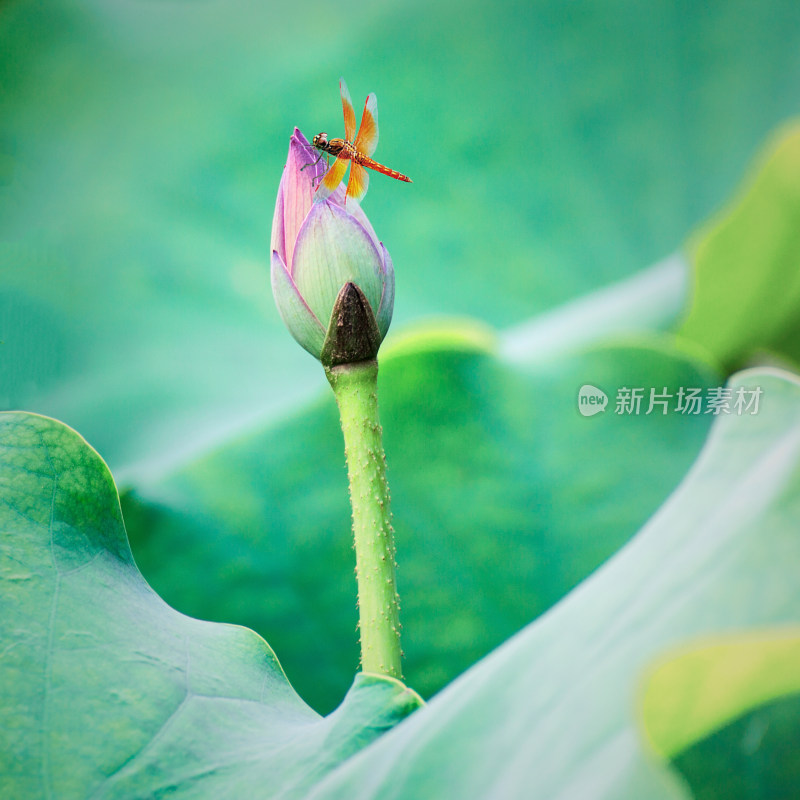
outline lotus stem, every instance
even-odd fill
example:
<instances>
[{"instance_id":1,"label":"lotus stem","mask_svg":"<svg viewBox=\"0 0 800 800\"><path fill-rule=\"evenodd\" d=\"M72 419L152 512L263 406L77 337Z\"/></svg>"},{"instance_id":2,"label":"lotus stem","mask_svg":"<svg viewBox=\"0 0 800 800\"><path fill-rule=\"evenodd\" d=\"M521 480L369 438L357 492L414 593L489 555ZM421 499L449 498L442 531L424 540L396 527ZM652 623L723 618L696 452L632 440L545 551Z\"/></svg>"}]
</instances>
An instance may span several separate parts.
<instances>
[{"instance_id":1,"label":"lotus stem","mask_svg":"<svg viewBox=\"0 0 800 800\"><path fill-rule=\"evenodd\" d=\"M334 392L340 413L348 469L356 560L362 671L401 678L401 661L399 607L395 575L395 549L381 427L378 414L377 387L378 364L373 359L326 368L326 374Z\"/></svg>"}]
</instances>

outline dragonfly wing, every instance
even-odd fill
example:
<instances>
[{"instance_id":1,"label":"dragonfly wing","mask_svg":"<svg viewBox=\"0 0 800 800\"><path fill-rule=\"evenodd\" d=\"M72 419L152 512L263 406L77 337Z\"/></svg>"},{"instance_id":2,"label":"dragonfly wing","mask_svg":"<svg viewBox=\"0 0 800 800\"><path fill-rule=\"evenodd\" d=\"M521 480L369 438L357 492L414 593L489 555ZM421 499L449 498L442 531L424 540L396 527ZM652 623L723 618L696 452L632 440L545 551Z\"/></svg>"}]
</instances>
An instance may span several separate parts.
<instances>
[{"instance_id":1,"label":"dragonfly wing","mask_svg":"<svg viewBox=\"0 0 800 800\"><path fill-rule=\"evenodd\" d=\"M336 160L327 172L322 180L315 193L314 198L315 202L323 200L329 197L336 189L341 182L347 169L348 164L348 160L337 156Z\"/></svg>"},{"instance_id":2,"label":"dragonfly wing","mask_svg":"<svg viewBox=\"0 0 800 800\"><path fill-rule=\"evenodd\" d=\"M369 175L366 169L360 164L353 162L351 166L351 170L347 190L347 198L351 198L359 203L368 190Z\"/></svg>"},{"instance_id":3,"label":"dragonfly wing","mask_svg":"<svg viewBox=\"0 0 800 800\"><path fill-rule=\"evenodd\" d=\"M340 80L340 91L343 108L345 132L345 137L347 141L352 142L356 132L356 124L355 113L351 98L346 83L342 77Z\"/></svg>"},{"instance_id":4,"label":"dragonfly wing","mask_svg":"<svg viewBox=\"0 0 800 800\"><path fill-rule=\"evenodd\" d=\"M377 100L375 94L371 93L366 100L359 131L354 143L357 150L368 156L372 155L377 147L378 141L378 123Z\"/></svg>"}]
</instances>

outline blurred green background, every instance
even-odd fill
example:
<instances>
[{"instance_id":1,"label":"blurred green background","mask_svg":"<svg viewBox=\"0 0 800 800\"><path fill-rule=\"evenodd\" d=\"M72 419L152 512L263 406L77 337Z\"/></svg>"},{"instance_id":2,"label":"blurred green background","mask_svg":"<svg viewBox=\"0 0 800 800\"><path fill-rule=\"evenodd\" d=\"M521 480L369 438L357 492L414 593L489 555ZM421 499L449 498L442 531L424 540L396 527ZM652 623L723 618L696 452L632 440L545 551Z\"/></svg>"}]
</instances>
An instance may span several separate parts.
<instances>
[{"instance_id":1,"label":"blurred green background","mask_svg":"<svg viewBox=\"0 0 800 800\"><path fill-rule=\"evenodd\" d=\"M316 364L293 347L272 305L267 265L272 208L291 129L297 124L308 135L342 128L337 82L344 75L358 106L370 90L378 95L381 137L377 155L415 179L410 187L376 177L364 206L397 265L396 327L427 314L465 314L504 328L648 265L673 251L690 231L727 199L768 131L800 108L800 9L795 2L637 3L633 2L441 3L311 3L278 5L249 2L18 2L3 2L0 18L0 139L2 196L0 274L0 404L58 416L84 433L122 478L173 463L261 419L286 410L323 381Z\"/></svg>"},{"instance_id":2,"label":"blurred green background","mask_svg":"<svg viewBox=\"0 0 800 800\"><path fill-rule=\"evenodd\" d=\"M769 132L800 111L800 7L795 1L737 2L337 3L270 5L251 2L7 2L0 11L0 405L53 415L78 429L109 463L121 488L134 553L146 577L169 602L187 613L253 626L269 640L301 695L322 711L337 704L357 667L354 592L341 440L321 369L285 332L270 297L268 259L273 204L291 131L342 133L338 78L345 76L357 107L371 90L379 100L380 160L414 178L408 186L375 175L363 207L395 260L397 296L381 398L397 527L409 684L429 695L551 604L627 540L675 487L702 445L709 419L581 419L573 402L579 385L708 386L723 379L717 362L742 362L740 351L707 354L702 324L688 342L657 332L604 344L592 314L576 313L562 339L581 327L589 348L557 360L522 343L514 361L505 357L519 327L566 302L587 297L613 317L615 294L592 294L679 251L694 231L731 199ZM403 345L403 327L440 314L477 320L507 335L500 342L466 322L448 343ZM732 297L742 297L747 275L771 275L762 315L798 265L796 248L781 251L774 273L741 258ZM680 257L653 328L679 319L690 281ZM711 266L728 269L729 252Z\"/></svg>"}]
</instances>

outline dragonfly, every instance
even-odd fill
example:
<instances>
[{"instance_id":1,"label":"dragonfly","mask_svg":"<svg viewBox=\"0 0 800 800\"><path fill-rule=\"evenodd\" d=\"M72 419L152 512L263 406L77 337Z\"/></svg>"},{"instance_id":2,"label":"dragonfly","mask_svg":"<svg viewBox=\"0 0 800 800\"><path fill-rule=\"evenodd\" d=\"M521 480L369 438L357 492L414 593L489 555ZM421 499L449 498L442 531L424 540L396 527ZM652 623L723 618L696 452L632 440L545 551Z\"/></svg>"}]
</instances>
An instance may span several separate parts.
<instances>
[{"instance_id":1,"label":"dragonfly","mask_svg":"<svg viewBox=\"0 0 800 800\"><path fill-rule=\"evenodd\" d=\"M335 156L336 160L326 173L316 191L315 200L322 200L330 196L340 184L350 163L350 171L345 198L351 198L358 202L363 198L368 189L369 177L365 167L369 168L398 180L412 182L409 177L370 158L377 147L378 139L377 99L374 93L368 94L357 136L355 126L356 116L346 83L341 78L340 89L344 116L345 138L335 138L328 140L326 131L313 136L312 145L323 154Z\"/></svg>"}]
</instances>

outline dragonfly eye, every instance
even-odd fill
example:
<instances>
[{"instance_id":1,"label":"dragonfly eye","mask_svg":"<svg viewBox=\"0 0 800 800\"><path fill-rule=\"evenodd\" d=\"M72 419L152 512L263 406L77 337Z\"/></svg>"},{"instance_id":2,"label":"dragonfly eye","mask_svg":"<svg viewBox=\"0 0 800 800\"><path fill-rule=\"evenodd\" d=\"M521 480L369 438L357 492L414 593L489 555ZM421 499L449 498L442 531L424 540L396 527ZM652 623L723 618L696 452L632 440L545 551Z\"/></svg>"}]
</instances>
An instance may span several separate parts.
<instances>
[{"instance_id":1,"label":"dragonfly eye","mask_svg":"<svg viewBox=\"0 0 800 800\"><path fill-rule=\"evenodd\" d=\"M327 132L321 132L314 136L312 140L313 146L318 147L324 146L328 144L327 136Z\"/></svg>"}]
</instances>

